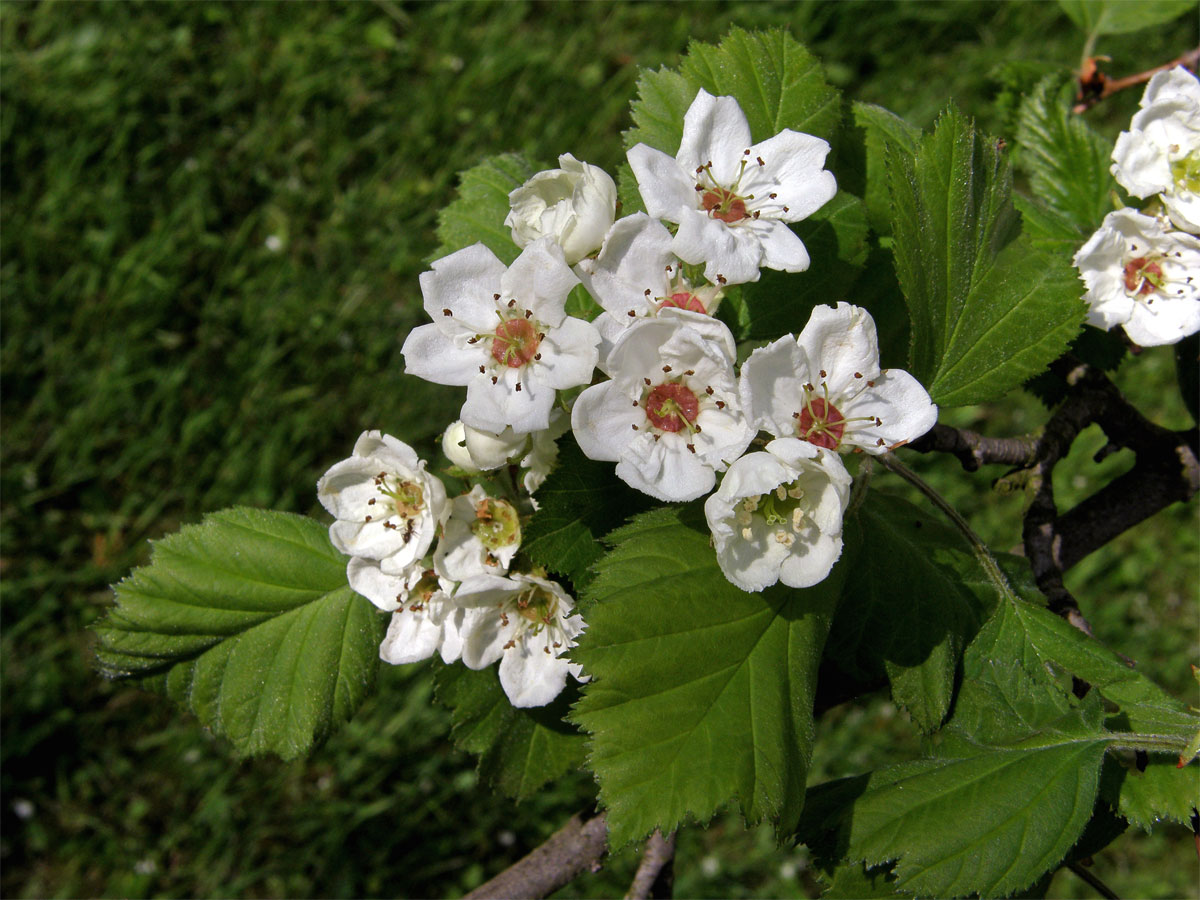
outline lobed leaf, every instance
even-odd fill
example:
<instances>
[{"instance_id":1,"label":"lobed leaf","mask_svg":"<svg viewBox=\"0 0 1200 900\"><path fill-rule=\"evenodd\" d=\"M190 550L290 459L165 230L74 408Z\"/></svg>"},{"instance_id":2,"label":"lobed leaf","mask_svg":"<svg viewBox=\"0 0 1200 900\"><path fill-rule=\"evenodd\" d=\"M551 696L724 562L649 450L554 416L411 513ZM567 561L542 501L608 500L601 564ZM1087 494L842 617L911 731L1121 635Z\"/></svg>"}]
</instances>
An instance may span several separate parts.
<instances>
[{"instance_id":1,"label":"lobed leaf","mask_svg":"<svg viewBox=\"0 0 1200 900\"><path fill-rule=\"evenodd\" d=\"M504 154L489 158L462 173L456 198L438 214L437 236L439 243L433 258L439 258L479 242L483 243L507 265L511 264L521 252L512 239L511 230L504 223L509 211L508 194L522 184L543 167L536 165L523 156L515 154Z\"/></svg>"},{"instance_id":2,"label":"lobed leaf","mask_svg":"<svg viewBox=\"0 0 1200 900\"><path fill-rule=\"evenodd\" d=\"M439 667L435 677L437 699L452 710L453 738L457 746L479 756L478 771L485 782L517 800L528 799L547 783L580 766L584 758L584 736L564 720L571 704L578 696L577 683L570 679L566 690L552 703L543 707L517 709L512 706L505 695L494 667L475 671L457 664Z\"/></svg>"},{"instance_id":3,"label":"lobed leaf","mask_svg":"<svg viewBox=\"0 0 1200 900\"><path fill-rule=\"evenodd\" d=\"M1091 38L1101 35L1127 33L1168 22L1195 8L1194 0L1058 0L1059 5L1075 24Z\"/></svg>"},{"instance_id":4,"label":"lobed leaf","mask_svg":"<svg viewBox=\"0 0 1200 900\"><path fill-rule=\"evenodd\" d=\"M1094 131L1083 117L1072 114L1073 86L1061 76L1051 75L1042 80L1020 105L1016 138L1021 151L1017 158L1019 166L1028 173L1034 195L1072 230L1076 243L1082 243L1100 224L1106 214L1111 211L1114 182L1109 170L1112 144Z\"/></svg>"},{"instance_id":5,"label":"lobed leaf","mask_svg":"<svg viewBox=\"0 0 1200 900\"><path fill-rule=\"evenodd\" d=\"M156 543L150 565L137 569L116 587L116 607L94 628L100 640L96 652L100 672L112 678L136 678L191 708L203 724L228 738L240 754L276 753L287 760L305 754L353 714L373 686L384 619L346 584L345 559L329 542L327 529L316 521L290 514L235 507L219 512Z\"/></svg>"},{"instance_id":6,"label":"lobed leaf","mask_svg":"<svg viewBox=\"0 0 1200 900\"><path fill-rule=\"evenodd\" d=\"M588 589L587 630L573 656L593 677L572 717L591 735L589 765L597 777L613 847L641 838L656 828L671 830L689 816L706 821L720 805L735 798L750 821L775 820L785 832L793 828L801 811L813 733L812 708L817 668L841 582L842 566L816 588L795 591L781 586L753 595L732 586L719 571L699 504L644 512L607 538L614 548L596 564L597 576Z\"/></svg>"},{"instance_id":7,"label":"lobed leaf","mask_svg":"<svg viewBox=\"0 0 1200 900\"><path fill-rule=\"evenodd\" d=\"M998 397L1036 374L1061 353L1081 327L1086 313L1075 272L1058 256L1037 250L1026 237L1016 241L1018 218L1010 199L1011 174L996 142L981 139L966 119L951 109L940 118L932 135L923 138L916 154L906 152L898 143L889 144L886 151L896 269L909 308L912 327L911 370L928 388L934 401L943 406L971 404Z\"/></svg>"},{"instance_id":8,"label":"lobed leaf","mask_svg":"<svg viewBox=\"0 0 1200 900\"><path fill-rule=\"evenodd\" d=\"M873 490L845 523L847 579L830 637L828 654L843 668L888 676L895 702L907 709L920 729L929 732L939 727L950 709L963 650L980 626L989 606L962 584L965 573L979 569L959 533L900 498Z\"/></svg>"},{"instance_id":9,"label":"lobed leaf","mask_svg":"<svg viewBox=\"0 0 1200 900\"><path fill-rule=\"evenodd\" d=\"M746 114L754 141L762 141L787 128L831 140L840 119L840 94L826 83L819 61L787 32L778 28L763 32L750 32L734 27L718 46L692 41L677 72L669 69L643 72L638 82L638 95L632 104L633 127L624 133L626 149L641 142L674 156L681 142L684 116L701 87L716 96L733 96Z\"/></svg>"}]
</instances>

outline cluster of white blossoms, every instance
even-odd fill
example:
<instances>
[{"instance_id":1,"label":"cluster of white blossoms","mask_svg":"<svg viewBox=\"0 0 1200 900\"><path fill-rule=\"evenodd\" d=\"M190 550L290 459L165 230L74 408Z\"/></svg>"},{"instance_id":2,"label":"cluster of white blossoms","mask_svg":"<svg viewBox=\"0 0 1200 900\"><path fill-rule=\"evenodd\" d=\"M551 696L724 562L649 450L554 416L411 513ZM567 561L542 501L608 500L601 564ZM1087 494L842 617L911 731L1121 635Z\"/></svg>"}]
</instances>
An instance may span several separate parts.
<instances>
[{"instance_id":1,"label":"cluster of white blossoms","mask_svg":"<svg viewBox=\"0 0 1200 900\"><path fill-rule=\"evenodd\" d=\"M1106 330L1121 325L1132 342L1144 346L1170 345L1200 330L1200 188L1200 81L1182 66L1158 73L1150 80L1128 130L1119 135L1113 153L1112 174L1131 196L1152 201L1144 212L1123 208L1107 215L1099 230L1080 249L1073 260L1087 288L1088 323Z\"/></svg>"},{"instance_id":2,"label":"cluster of white blossoms","mask_svg":"<svg viewBox=\"0 0 1200 900\"><path fill-rule=\"evenodd\" d=\"M585 627L581 617L570 614L574 603L561 586L536 574L508 572L521 540L520 512L513 503L488 495L481 484L450 500L441 481L429 472L411 447L391 436L373 430L360 435L351 457L333 466L318 482L318 498L335 519L329 530L334 546L351 557L346 570L350 586L392 617L380 650L381 659L394 664L416 662L438 654L447 664L461 659L469 668L480 669L500 660L500 683L514 706L541 706L550 702L563 690L569 673L582 680L582 671L563 656Z\"/></svg>"},{"instance_id":3,"label":"cluster of white blossoms","mask_svg":"<svg viewBox=\"0 0 1200 900\"><path fill-rule=\"evenodd\" d=\"M337 520L330 530L336 546L350 555L349 584L393 617L380 656L397 664L439 655L477 669L500 659L499 678L514 706L544 705L561 691L569 674L587 678L565 655L585 626L566 591L539 572L509 572L520 545L522 515L538 507L532 496L556 461L556 440L569 428L586 457L615 463L615 474L632 487L662 501L706 500L705 509L720 569L734 585L755 592L777 583L804 588L825 579L842 551L842 520L852 485L841 453L883 454L932 428L938 412L922 386L906 372L880 369L875 325L867 311L846 303L816 309L800 336L788 335L754 352L738 370L734 336L714 314L727 287L759 279L762 267L797 273L809 268L808 252L788 224L809 216L836 195L836 180L823 166L830 146L820 138L787 130L756 144L737 101L700 91L686 114L681 145L674 156L639 143L627 154L647 211L617 219L616 186L606 173L565 153L558 169L539 173L511 193L507 225L521 253L508 267L480 242L440 259L419 279L430 323L412 330L402 348L407 372L434 382L468 388L458 419L445 430L442 447L460 475L524 472L509 500L489 496L481 485L449 501L441 484L405 444L373 431L362 436L352 458L334 466L318 484L321 501ZM567 295L580 283L603 310L592 322L566 314ZM772 436L761 451L747 452L762 430Z\"/></svg>"}]
</instances>

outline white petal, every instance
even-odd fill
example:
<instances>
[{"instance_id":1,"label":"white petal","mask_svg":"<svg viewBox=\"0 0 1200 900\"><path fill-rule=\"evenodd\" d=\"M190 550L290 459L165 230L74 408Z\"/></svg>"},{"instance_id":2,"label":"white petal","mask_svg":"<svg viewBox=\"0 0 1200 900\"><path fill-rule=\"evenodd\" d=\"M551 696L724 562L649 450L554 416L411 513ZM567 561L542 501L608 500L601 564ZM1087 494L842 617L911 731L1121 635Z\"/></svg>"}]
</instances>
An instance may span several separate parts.
<instances>
[{"instance_id":1,"label":"white petal","mask_svg":"<svg viewBox=\"0 0 1200 900\"><path fill-rule=\"evenodd\" d=\"M614 473L632 487L660 500L675 502L695 499L711 491L715 483L715 471L695 454L686 450L686 439L679 434L665 435L657 442L648 434L644 433L627 444Z\"/></svg>"},{"instance_id":2,"label":"white petal","mask_svg":"<svg viewBox=\"0 0 1200 900\"><path fill-rule=\"evenodd\" d=\"M754 232L762 248L761 266L775 270L795 273L807 270L810 264L810 257L802 241L784 222L776 220L761 219L752 223L746 223L747 228Z\"/></svg>"},{"instance_id":3,"label":"white petal","mask_svg":"<svg viewBox=\"0 0 1200 900\"><path fill-rule=\"evenodd\" d=\"M881 454L897 445L910 442L923 435L936 423L938 411L924 387L908 372L901 370L886 370L874 378L874 386L867 388L839 409L847 420L861 417L876 418L883 423L863 427L861 422L850 423L842 437L845 444L855 445L872 454Z\"/></svg>"},{"instance_id":4,"label":"white petal","mask_svg":"<svg viewBox=\"0 0 1200 900\"><path fill-rule=\"evenodd\" d=\"M828 575L841 554L843 543L842 534L831 535L818 532L814 533L810 540L797 540L791 547L792 552L781 562L779 579L783 584L796 588L807 588L824 580Z\"/></svg>"},{"instance_id":5,"label":"white petal","mask_svg":"<svg viewBox=\"0 0 1200 900\"><path fill-rule=\"evenodd\" d=\"M546 428L555 396L554 390L524 376L522 370L508 369L498 372L496 385L491 382L491 376L479 375L468 384L466 401L461 410L461 421L472 427L499 433L510 427L515 431L530 432ZM519 382L521 386L520 392L515 387Z\"/></svg>"},{"instance_id":6,"label":"white petal","mask_svg":"<svg viewBox=\"0 0 1200 900\"><path fill-rule=\"evenodd\" d=\"M400 351L405 359L405 372L438 384L460 386L468 384L478 372L478 367L490 359L490 354L475 347L462 346L441 332L436 324L426 324L413 329L407 337Z\"/></svg>"},{"instance_id":7,"label":"white petal","mask_svg":"<svg viewBox=\"0 0 1200 900\"><path fill-rule=\"evenodd\" d=\"M564 689L568 672L568 663L566 659L542 652L542 644L536 637L530 636L504 652L499 668L499 680L513 707L524 708L543 706L551 702Z\"/></svg>"},{"instance_id":8,"label":"white petal","mask_svg":"<svg viewBox=\"0 0 1200 900\"><path fill-rule=\"evenodd\" d=\"M879 372L879 357L877 337L874 321L866 310L848 303L839 302L835 308L823 305L815 307L808 322L796 341L810 363L809 377L818 376L814 384L824 381L834 402L846 391L857 390L857 382L873 379ZM822 377L819 370L825 370L826 374ZM862 375L861 379L855 377L855 373Z\"/></svg>"},{"instance_id":9,"label":"white petal","mask_svg":"<svg viewBox=\"0 0 1200 900\"><path fill-rule=\"evenodd\" d=\"M793 415L803 404L803 384L816 374L808 371L808 362L793 336L785 335L767 346L754 351L742 366L739 388L743 410L753 427L765 429L777 437L794 437L796 424Z\"/></svg>"},{"instance_id":10,"label":"white petal","mask_svg":"<svg viewBox=\"0 0 1200 900\"><path fill-rule=\"evenodd\" d=\"M648 214L653 217L677 223L682 210L697 208L698 202L694 184L674 158L661 151L640 143L627 150L627 157L634 174Z\"/></svg>"},{"instance_id":11,"label":"white petal","mask_svg":"<svg viewBox=\"0 0 1200 900\"><path fill-rule=\"evenodd\" d=\"M776 204L788 207L788 212L780 215L782 221L793 222L806 218L834 197L837 190L836 180L833 174L822 167L831 147L827 142L814 136L787 129L751 148L750 159L760 158L764 159L763 175L775 182Z\"/></svg>"},{"instance_id":12,"label":"white petal","mask_svg":"<svg viewBox=\"0 0 1200 900\"><path fill-rule=\"evenodd\" d=\"M549 332L539 346L542 359L530 365L538 380L552 388L563 389L589 383L592 379L599 355L600 334L591 323L575 317L566 317L558 327Z\"/></svg>"},{"instance_id":13,"label":"white petal","mask_svg":"<svg viewBox=\"0 0 1200 900\"><path fill-rule=\"evenodd\" d=\"M405 610L393 613L384 639L380 646L380 657L383 661L395 664L402 664L420 661L428 658L438 651L442 635L442 626L434 623L425 612Z\"/></svg>"},{"instance_id":14,"label":"white petal","mask_svg":"<svg viewBox=\"0 0 1200 900\"><path fill-rule=\"evenodd\" d=\"M576 400L571 417L572 429L582 452L590 459L604 461L617 461L626 446L636 434L631 426L646 421L645 411L633 405L629 397L616 389L615 382L607 381L584 390Z\"/></svg>"},{"instance_id":15,"label":"white petal","mask_svg":"<svg viewBox=\"0 0 1200 900\"><path fill-rule=\"evenodd\" d=\"M495 309L493 294L500 289L500 280L506 270L504 264L483 243L477 243L433 262L431 271L423 273L419 278L426 313L436 322L443 318L443 309L451 309L454 315L478 329L494 328Z\"/></svg>"},{"instance_id":16,"label":"white petal","mask_svg":"<svg viewBox=\"0 0 1200 900\"><path fill-rule=\"evenodd\" d=\"M486 667L502 657L505 652L503 648L513 633L515 625L511 620L508 626L503 625L499 609L484 610L480 609L469 621L464 628L461 658L464 664L469 668L478 670Z\"/></svg>"},{"instance_id":17,"label":"white petal","mask_svg":"<svg viewBox=\"0 0 1200 900\"><path fill-rule=\"evenodd\" d=\"M756 236L747 230L734 228L700 210L691 209L682 211L679 223L680 227L672 243L672 250L680 259L692 264L705 264L705 277L714 283L739 284L758 280L762 248Z\"/></svg>"},{"instance_id":18,"label":"white petal","mask_svg":"<svg viewBox=\"0 0 1200 900\"><path fill-rule=\"evenodd\" d=\"M1189 299L1159 299L1149 304L1135 303L1130 319L1122 325L1126 333L1133 342L1144 347L1173 344L1200 330L1200 301Z\"/></svg>"},{"instance_id":19,"label":"white petal","mask_svg":"<svg viewBox=\"0 0 1200 900\"><path fill-rule=\"evenodd\" d=\"M715 97L701 88L685 115L682 140L676 158L683 171L692 172L698 167L711 163L713 179L719 184L729 184L735 181L739 173L744 151L751 146L751 133L746 117L736 100L730 96Z\"/></svg>"},{"instance_id":20,"label":"white petal","mask_svg":"<svg viewBox=\"0 0 1200 900\"><path fill-rule=\"evenodd\" d=\"M350 558L347 567L347 577L350 587L356 592L370 600L373 604L382 610L390 612L400 608L400 598L407 595L409 588L406 569L401 575L390 575L383 572L379 561L356 556Z\"/></svg>"},{"instance_id":21,"label":"white petal","mask_svg":"<svg viewBox=\"0 0 1200 900\"><path fill-rule=\"evenodd\" d=\"M528 246L507 270L500 280L502 297L511 297L532 310L540 321L552 327L557 327L563 321L565 302L568 294L580 281L565 262L562 248L549 238L541 238Z\"/></svg>"}]
</instances>

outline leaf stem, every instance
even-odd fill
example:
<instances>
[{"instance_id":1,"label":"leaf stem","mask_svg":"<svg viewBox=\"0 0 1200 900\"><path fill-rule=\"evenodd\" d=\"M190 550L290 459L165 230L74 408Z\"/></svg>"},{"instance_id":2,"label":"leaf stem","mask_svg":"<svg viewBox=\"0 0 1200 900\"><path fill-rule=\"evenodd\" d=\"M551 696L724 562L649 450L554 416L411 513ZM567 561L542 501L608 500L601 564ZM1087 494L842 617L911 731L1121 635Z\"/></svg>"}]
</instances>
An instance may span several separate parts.
<instances>
[{"instance_id":1,"label":"leaf stem","mask_svg":"<svg viewBox=\"0 0 1200 900\"><path fill-rule=\"evenodd\" d=\"M962 515L931 486L905 465L892 452L875 457L885 468L899 475L924 494L958 529L970 545L976 557L989 579L1001 594L1012 600L1016 600L1016 594L995 558L982 540L974 531Z\"/></svg>"},{"instance_id":2,"label":"leaf stem","mask_svg":"<svg viewBox=\"0 0 1200 900\"><path fill-rule=\"evenodd\" d=\"M1067 863L1067 868L1096 891L1107 900L1120 900L1119 896L1113 891L1102 881L1078 862Z\"/></svg>"},{"instance_id":3,"label":"leaf stem","mask_svg":"<svg viewBox=\"0 0 1200 900\"><path fill-rule=\"evenodd\" d=\"M1153 752L1159 752L1177 755L1186 749L1186 740L1169 735L1130 733L1115 733L1109 743L1109 749L1138 750Z\"/></svg>"}]
</instances>

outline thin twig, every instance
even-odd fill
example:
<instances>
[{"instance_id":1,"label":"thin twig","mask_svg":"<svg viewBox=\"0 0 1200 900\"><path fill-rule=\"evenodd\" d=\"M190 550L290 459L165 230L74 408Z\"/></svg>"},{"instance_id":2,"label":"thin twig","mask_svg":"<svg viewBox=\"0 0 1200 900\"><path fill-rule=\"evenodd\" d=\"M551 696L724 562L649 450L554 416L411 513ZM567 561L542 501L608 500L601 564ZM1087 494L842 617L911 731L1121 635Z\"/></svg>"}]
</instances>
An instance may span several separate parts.
<instances>
[{"instance_id":1,"label":"thin twig","mask_svg":"<svg viewBox=\"0 0 1200 900\"><path fill-rule=\"evenodd\" d=\"M1132 75L1112 80L1094 68L1095 57L1089 57L1085 62L1084 72L1081 72L1080 83L1079 100L1072 109L1072 113L1079 114L1085 112L1093 106L1120 91L1146 83L1157 73L1180 66L1187 68L1195 72L1200 61L1200 48L1196 48L1165 64Z\"/></svg>"},{"instance_id":2,"label":"thin twig","mask_svg":"<svg viewBox=\"0 0 1200 900\"><path fill-rule=\"evenodd\" d=\"M1119 896L1113 891L1100 879L1077 862L1073 862L1066 865L1070 870L1107 900L1119 900Z\"/></svg>"},{"instance_id":3,"label":"thin twig","mask_svg":"<svg viewBox=\"0 0 1200 900\"><path fill-rule=\"evenodd\" d=\"M665 838L657 828L647 840L642 857L628 892L625 896L625 900L645 900L671 897L673 892L673 864L676 842L676 833L672 832Z\"/></svg>"},{"instance_id":4,"label":"thin twig","mask_svg":"<svg viewBox=\"0 0 1200 900\"><path fill-rule=\"evenodd\" d=\"M569 882L585 870L595 870L607 849L607 829L604 814L593 812L576 814L557 832L523 858L466 896L466 900L507 900L511 898L540 898L548 895Z\"/></svg>"}]
</instances>

